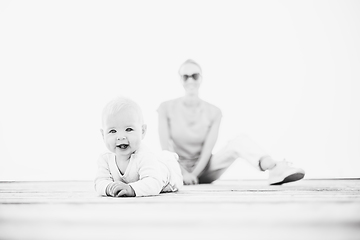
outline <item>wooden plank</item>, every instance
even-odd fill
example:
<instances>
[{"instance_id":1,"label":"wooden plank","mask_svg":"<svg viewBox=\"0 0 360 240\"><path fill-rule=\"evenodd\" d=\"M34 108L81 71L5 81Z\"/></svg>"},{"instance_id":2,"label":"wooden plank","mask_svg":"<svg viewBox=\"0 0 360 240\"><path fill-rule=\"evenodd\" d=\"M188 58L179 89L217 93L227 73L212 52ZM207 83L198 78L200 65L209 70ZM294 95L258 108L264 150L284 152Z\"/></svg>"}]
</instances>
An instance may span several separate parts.
<instances>
[{"instance_id":1,"label":"wooden plank","mask_svg":"<svg viewBox=\"0 0 360 240\"><path fill-rule=\"evenodd\" d=\"M0 182L0 239L66 239L217 239L221 238L232 239L340 239L360 239L360 180L305 180L282 186L269 186L263 181L219 181L213 184L190 186L185 186L182 191L158 196L139 198L114 198L100 197L95 194L91 181L75 182Z\"/></svg>"}]
</instances>

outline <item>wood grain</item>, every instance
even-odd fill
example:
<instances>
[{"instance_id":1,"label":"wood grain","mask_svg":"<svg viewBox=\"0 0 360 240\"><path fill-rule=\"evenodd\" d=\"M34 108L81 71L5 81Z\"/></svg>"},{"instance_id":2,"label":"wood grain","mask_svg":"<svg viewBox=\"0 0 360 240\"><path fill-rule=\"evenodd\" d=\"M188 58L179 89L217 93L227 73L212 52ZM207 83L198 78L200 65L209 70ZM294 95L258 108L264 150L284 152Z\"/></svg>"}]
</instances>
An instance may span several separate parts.
<instances>
[{"instance_id":1,"label":"wood grain","mask_svg":"<svg viewBox=\"0 0 360 240\"><path fill-rule=\"evenodd\" d=\"M34 239L39 240L59 239L63 240L72 239L208 239L323 239L360 240L360 179L305 180L281 186L268 186L265 181L255 180L227 181L218 181L212 184L185 186L180 192L163 194L157 196L137 198L110 198L97 196L94 190L92 181L30 182L0 182L0 239L9 240L13 239L20 240Z\"/></svg>"}]
</instances>

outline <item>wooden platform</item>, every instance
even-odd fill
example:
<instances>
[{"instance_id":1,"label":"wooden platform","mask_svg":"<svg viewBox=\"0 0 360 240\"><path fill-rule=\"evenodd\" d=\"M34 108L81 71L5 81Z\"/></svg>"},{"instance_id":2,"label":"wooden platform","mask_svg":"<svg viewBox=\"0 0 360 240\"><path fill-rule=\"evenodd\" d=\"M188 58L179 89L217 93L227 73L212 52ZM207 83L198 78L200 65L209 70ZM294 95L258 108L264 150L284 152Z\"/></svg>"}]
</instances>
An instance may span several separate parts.
<instances>
[{"instance_id":1,"label":"wooden platform","mask_svg":"<svg viewBox=\"0 0 360 240\"><path fill-rule=\"evenodd\" d=\"M183 190L177 193L162 194L158 196L139 198L112 198L98 197L94 191L92 182L0 182L0 240L23 240L32 239L36 240L99 239L170 239L217 239L277 239L293 239L360 240L360 179L338 180L305 180L281 186L268 186L265 181L255 180L229 181L220 181L207 185L185 186Z\"/></svg>"}]
</instances>

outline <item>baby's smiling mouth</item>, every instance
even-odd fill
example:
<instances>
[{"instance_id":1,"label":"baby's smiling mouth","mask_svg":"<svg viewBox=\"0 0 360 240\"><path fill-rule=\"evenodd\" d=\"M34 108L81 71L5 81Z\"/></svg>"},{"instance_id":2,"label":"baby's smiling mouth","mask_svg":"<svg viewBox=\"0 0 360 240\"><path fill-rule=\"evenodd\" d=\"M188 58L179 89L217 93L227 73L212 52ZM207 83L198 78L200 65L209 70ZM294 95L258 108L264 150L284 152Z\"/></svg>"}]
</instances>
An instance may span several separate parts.
<instances>
[{"instance_id":1,"label":"baby's smiling mouth","mask_svg":"<svg viewBox=\"0 0 360 240\"><path fill-rule=\"evenodd\" d=\"M115 147L117 147L121 149L127 149L129 146L129 144L120 144Z\"/></svg>"}]
</instances>

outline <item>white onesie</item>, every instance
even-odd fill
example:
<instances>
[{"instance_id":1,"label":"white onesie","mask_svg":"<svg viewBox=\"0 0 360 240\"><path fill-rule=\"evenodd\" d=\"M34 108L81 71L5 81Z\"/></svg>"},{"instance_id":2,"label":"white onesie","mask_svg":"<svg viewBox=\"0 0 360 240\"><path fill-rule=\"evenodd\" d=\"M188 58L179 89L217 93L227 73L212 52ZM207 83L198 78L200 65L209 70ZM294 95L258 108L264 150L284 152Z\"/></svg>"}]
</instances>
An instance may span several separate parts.
<instances>
[{"instance_id":1,"label":"white onesie","mask_svg":"<svg viewBox=\"0 0 360 240\"><path fill-rule=\"evenodd\" d=\"M152 152L142 144L138 150L130 156L130 161L124 174L121 174L116 162L116 155L109 152L101 155L98 160L98 172L95 181L95 188L98 194L101 195L106 196L106 187L113 182L120 181L129 184L133 189L137 197L146 196L157 195L162 192L174 192L183 186L183 180L180 167L178 163L178 157L176 153L167 151L163 151L156 153Z\"/></svg>"}]
</instances>

